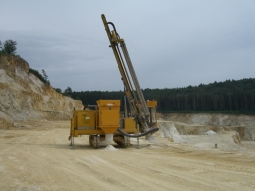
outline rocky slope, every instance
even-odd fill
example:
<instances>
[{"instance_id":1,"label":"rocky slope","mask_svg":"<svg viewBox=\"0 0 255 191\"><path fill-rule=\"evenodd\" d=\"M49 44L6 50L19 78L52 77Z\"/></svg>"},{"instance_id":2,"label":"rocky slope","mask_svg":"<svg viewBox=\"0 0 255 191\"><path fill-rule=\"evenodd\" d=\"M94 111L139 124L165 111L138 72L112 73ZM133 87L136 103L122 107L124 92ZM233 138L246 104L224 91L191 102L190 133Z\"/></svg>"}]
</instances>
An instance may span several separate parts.
<instances>
[{"instance_id":1,"label":"rocky slope","mask_svg":"<svg viewBox=\"0 0 255 191\"><path fill-rule=\"evenodd\" d=\"M74 108L79 109L83 108L82 102L63 96L55 91L51 86L47 86L42 82L34 75L29 72L29 65L26 61L19 57L13 56L0 56L0 128L7 128L15 124L14 122L23 120L42 119L52 120L61 119L69 119L71 115Z\"/></svg>"}]
</instances>

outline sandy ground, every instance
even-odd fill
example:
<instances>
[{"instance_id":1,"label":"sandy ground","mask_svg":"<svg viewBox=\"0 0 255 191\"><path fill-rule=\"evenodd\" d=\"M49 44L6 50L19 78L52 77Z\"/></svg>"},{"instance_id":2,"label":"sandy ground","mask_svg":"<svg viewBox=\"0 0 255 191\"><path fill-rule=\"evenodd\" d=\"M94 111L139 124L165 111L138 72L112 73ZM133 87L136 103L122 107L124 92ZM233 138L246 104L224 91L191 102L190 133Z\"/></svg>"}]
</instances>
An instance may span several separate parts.
<instances>
[{"instance_id":1,"label":"sandy ground","mask_svg":"<svg viewBox=\"0 0 255 191\"><path fill-rule=\"evenodd\" d=\"M4 130L0 128L0 190L13 190L17 191L34 190L137 190L199 190L203 191L208 190L255 190L255 142L243 142L239 149L228 151L214 148L212 144L209 148L194 148L195 143L191 146L187 141L182 144L173 143L170 139L160 137L158 132L156 136L158 142L150 146L146 141L141 140L141 148L137 149L135 140L132 141L133 145L126 149L117 147L117 145L112 145L118 150L104 150L104 147L97 149L90 148L88 144L88 136L83 136L75 139L75 150L70 149L68 138L69 134L69 121L41 121L33 122L25 122L15 129ZM191 137L190 139L198 144L195 137ZM206 142L205 138L201 139Z\"/></svg>"}]
</instances>

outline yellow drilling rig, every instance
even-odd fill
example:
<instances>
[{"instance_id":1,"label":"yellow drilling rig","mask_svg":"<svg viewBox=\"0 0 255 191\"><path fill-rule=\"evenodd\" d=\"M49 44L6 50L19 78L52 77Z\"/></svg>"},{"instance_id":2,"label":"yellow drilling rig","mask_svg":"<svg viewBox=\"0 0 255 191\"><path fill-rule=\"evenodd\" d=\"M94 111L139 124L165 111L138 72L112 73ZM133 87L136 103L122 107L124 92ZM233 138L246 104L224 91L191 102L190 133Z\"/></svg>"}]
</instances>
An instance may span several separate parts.
<instances>
[{"instance_id":1,"label":"yellow drilling rig","mask_svg":"<svg viewBox=\"0 0 255 191\"><path fill-rule=\"evenodd\" d=\"M91 147L98 148L100 147L100 142L104 141L110 145L113 141L122 147L126 147L130 145L130 137L138 138L142 136L146 136L146 139L150 141L154 140L152 134L158 130L156 112L157 101L153 100L145 100L132 64L124 39L120 38L115 26L112 22L108 22L103 14L101 16L110 44L111 47L115 56L124 86L124 111L120 112L120 100L98 100L95 105L88 105L89 110L74 110L71 120L71 124L69 140L71 141L70 145L74 147L74 137L78 137L80 135L89 135L89 143ZM113 28L111 32L109 26Z\"/></svg>"}]
</instances>

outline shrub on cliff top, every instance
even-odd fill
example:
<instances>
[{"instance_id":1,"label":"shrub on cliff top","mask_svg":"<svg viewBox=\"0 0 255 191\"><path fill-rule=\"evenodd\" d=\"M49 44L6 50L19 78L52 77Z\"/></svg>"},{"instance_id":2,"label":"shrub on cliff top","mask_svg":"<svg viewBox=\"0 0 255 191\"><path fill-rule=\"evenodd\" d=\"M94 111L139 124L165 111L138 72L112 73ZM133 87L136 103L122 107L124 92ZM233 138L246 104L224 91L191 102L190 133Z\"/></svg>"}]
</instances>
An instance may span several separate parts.
<instances>
[{"instance_id":1,"label":"shrub on cliff top","mask_svg":"<svg viewBox=\"0 0 255 191\"><path fill-rule=\"evenodd\" d=\"M11 40L6 40L3 44L3 46L1 42L0 43L0 50L1 48L0 53L3 54L12 55L16 55L16 51L17 47L16 49L17 42L10 39Z\"/></svg>"}]
</instances>

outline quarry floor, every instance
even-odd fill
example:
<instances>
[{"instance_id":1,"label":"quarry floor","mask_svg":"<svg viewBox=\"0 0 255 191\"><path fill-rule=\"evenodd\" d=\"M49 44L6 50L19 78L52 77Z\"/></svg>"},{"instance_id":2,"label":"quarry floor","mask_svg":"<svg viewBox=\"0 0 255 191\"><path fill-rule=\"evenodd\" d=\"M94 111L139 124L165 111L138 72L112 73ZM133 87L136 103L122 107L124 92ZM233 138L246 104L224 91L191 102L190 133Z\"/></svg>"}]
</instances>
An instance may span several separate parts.
<instances>
[{"instance_id":1,"label":"quarry floor","mask_svg":"<svg viewBox=\"0 0 255 191\"><path fill-rule=\"evenodd\" d=\"M179 144L172 142L166 138L162 138L159 134L155 135L157 142L150 145L143 139L140 143L141 149L136 149L136 141L132 139L132 145L128 148L120 148L116 145L112 145L118 150L105 150L105 146L99 149L90 148L88 144L88 136L84 136L75 138L75 150L71 149L68 139L69 133L69 121L30 121L19 123L16 128L6 130L0 128L0 190L13 190L17 191L30 190L114 190L147 190L199 190L203 191L208 190L255 190L255 141L243 142L239 147L232 150L224 150L214 148L214 142L210 143L211 147L201 148L196 148L186 142ZM196 139L196 145L200 138L192 136L192 139ZM206 142L206 138L202 138L202 145Z\"/></svg>"}]
</instances>

